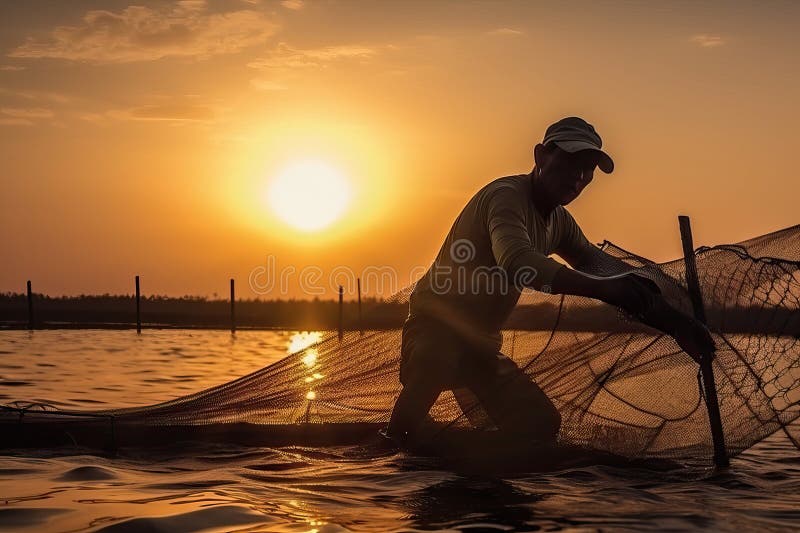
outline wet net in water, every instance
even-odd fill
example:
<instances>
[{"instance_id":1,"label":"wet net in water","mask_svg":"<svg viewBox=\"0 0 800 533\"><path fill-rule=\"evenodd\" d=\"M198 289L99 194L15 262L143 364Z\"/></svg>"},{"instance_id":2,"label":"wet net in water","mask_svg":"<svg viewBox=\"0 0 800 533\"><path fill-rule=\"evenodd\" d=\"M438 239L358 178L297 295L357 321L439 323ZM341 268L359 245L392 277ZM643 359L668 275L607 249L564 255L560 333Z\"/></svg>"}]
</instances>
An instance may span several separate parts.
<instances>
[{"instance_id":1,"label":"wet net in water","mask_svg":"<svg viewBox=\"0 0 800 533\"><path fill-rule=\"evenodd\" d=\"M634 458L645 457L711 459L714 451L698 366L669 336L626 319L615 308L590 299L525 291L503 330L503 350L543 389L563 415L559 442ZM727 451L732 457L779 430L800 449L800 225L735 244L698 248L695 253L706 317L718 348L713 364ZM94 418L112 420L112 431L144 432L174 427L198 436L204 428L251 427L284 431L287 443L305 427L339 428L339 433L362 427L373 428L386 423L399 391L400 329L386 331L346 332L340 341L336 333L325 334L319 342L242 378L195 394L147 407L70 415L85 426ZM605 241L603 249L656 281L674 305L691 312L683 259L657 264ZM4 408L1 417L7 436L11 423L19 433L53 425L57 416L18 404ZM469 429L471 422L450 391L441 394L430 415L445 431ZM391 297L394 303L408 302L411 286ZM233 438L232 430L221 434Z\"/></svg>"}]
</instances>

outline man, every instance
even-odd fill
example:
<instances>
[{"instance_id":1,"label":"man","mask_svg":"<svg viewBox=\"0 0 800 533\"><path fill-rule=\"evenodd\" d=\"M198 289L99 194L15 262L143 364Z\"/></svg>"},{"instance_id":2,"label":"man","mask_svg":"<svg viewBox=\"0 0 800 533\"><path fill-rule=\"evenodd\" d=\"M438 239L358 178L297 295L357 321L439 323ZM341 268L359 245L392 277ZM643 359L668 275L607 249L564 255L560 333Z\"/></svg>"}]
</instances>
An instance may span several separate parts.
<instances>
[{"instance_id":1,"label":"man","mask_svg":"<svg viewBox=\"0 0 800 533\"><path fill-rule=\"evenodd\" d=\"M551 125L534 151L535 166L529 174L498 178L476 193L455 221L433 265L418 282L410 298L410 312L403 329L400 379L404 387L395 405L387 431L388 436L404 444L418 440L428 412L442 391L453 390L464 412L473 422L481 422L474 407L478 402L494 426L515 436L546 443L556 440L561 420L559 413L541 389L508 358L501 354L501 327L514 308L523 288L595 298L619 307L643 321L675 337L686 352L698 359L714 349L713 341L704 325L668 306L655 283L630 272L633 268L593 246L564 206L575 200L592 180L596 168L610 174L614 167L611 157L602 150L602 141L592 125L577 117L567 117ZM570 268L548 257L553 252L565 260Z\"/></svg>"}]
</instances>

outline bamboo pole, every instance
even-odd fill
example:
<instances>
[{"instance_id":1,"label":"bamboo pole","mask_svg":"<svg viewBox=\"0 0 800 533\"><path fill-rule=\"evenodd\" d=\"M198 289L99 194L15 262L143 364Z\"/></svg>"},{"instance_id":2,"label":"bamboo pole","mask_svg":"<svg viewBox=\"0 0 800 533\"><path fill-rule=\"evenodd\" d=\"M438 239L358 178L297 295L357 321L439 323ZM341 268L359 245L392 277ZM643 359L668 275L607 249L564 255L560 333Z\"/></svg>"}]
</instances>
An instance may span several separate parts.
<instances>
[{"instance_id":1,"label":"bamboo pole","mask_svg":"<svg viewBox=\"0 0 800 533\"><path fill-rule=\"evenodd\" d=\"M136 310L136 320L137 334L141 334L141 327L140 304L140 278L137 274L135 277L135 288Z\"/></svg>"},{"instance_id":2,"label":"bamboo pole","mask_svg":"<svg viewBox=\"0 0 800 533\"><path fill-rule=\"evenodd\" d=\"M343 337L343 288L340 284L339 289L338 326L338 339L341 341Z\"/></svg>"},{"instance_id":3,"label":"bamboo pole","mask_svg":"<svg viewBox=\"0 0 800 533\"><path fill-rule=\"evenodd\" d=\"M705 400L708 412L714 451L714 462L719 467L729 467L729 462L725 445L723 430L712 363L714 353L703 354L700 364ZM694 250L690 220L688 216L679 216L679 223L686 269L686 278L695 318L705 324L706 318L699 282Z\"/></svg>"},{"instance_id":4,"label":"bamboo pole","mask_svg":"<svg viewBox=\"0 0 800 533\"><path fill-rule=\"evenodd\" d=\"M360 278L357 278L358 305L357 307L359 332L361 334L363 334L362 309L361 294L361 282Z\"/></svg>"},{"instance_id":5,"label":"bamboo pole","mask_svg":"<svg viewBox=\"0 0 800 533\"><path fill-rule=\"evenodd\" d=\"M235 309L235 282L233 278L230 278L230 307L231 333L235 334L236 330Z\"/></svg>"},{"instance_id":6,"label":"bamboo pole","mask_svg":"<svg viewBox=\"0 0 800 533\"><path fill-rule=\"evenodd\" d=\"M28 280L26 285L27 287L27 295L28 317L28 329L33 331L34 327L34 323L33 300L32 285L30 280Z\"/></svg>"}]
</instances>

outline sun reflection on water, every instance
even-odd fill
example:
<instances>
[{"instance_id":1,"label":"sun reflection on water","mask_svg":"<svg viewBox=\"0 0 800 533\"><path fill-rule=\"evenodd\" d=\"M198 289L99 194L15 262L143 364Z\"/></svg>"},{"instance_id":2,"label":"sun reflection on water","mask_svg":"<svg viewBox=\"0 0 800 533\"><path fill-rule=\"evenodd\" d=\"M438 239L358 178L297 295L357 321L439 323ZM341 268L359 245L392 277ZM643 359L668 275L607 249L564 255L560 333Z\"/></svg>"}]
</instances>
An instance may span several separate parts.
<instances>
[{"instance_id":1,"label":"sun reflection on water","mask_svg":"<svg viewBox=\"0 0 800 533\"><path fill-rule=\"evenodd\" d=\"M290 338L287 348L287 353L292 354L301 351L319 342L322 338L322 332L316 331L304 332L306 331L293 334Z\"/></svg>"},{"instance_id":2,"label":"sun reflection on water","mask_svg":"<svg viewBox=\"0 0 800 533\"><path fill-rule=\"evenodd\" d=\"M308 370L308 374L303 377L304 384L311 384L324 378L325 376L319 372L319 352L313 346L321 340L322 336L321 332L311 331L313 332L299 332L291 336L288 345L287 349L290 354L302 354L301 361ZM304 399L310 402L317 399L317 392L311 388L305 391ZM310 403L307 408L306 417L309 415L308 408L310 408Z\"/></svg>"},{"instance_id":3,"label":"sun reflection on water","mask_svg":"<svg viewBox=\"0 0 800 533\"><path fill-rule=\"evenodd\" d=\"M313 348L308 348L302 360L305 365L310 368L316 364L318 356L318 351Z\"/></svg>"}]
</instances>

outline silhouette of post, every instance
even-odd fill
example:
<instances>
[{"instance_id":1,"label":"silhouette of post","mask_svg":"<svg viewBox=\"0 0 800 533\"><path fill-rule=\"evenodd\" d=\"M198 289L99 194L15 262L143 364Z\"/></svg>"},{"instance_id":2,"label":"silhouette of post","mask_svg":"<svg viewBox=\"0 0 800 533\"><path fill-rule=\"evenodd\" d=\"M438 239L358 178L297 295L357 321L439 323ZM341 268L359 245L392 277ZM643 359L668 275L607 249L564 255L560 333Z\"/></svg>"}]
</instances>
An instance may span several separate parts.
<instances>
[{"instance_id":1,"label":"silhouette of post","mask_svg":"<svg viewBox=\"0 0 800 533\"><path fill-rule=\"evenodd\" d=\"M230 307L231 329L231 333L235 334L236 330L235 311L235 283L233 277L230 280Z\"/></svg>"},{"instance_id":2,"label":"silhouette of post","mask_svg":"<svg viewBox=\"0 0 800 533\"><path fill-rule=\"evenodd\" d=\"M338 337L341 342L343 335L343 288L340 284L339 289L339 302L338 325Z\"/></svg>"},{"instance_id":3,"label":"silhouette of post","mask_svg":"<svg viewBox=\"0 0 800 533\"><path fill-rule=\"evenodd\" d=\"M136 311L136 324L137 334L141 334L141 328L140 305L140 278L137 274L135 277L135 289Z\"/></svg>"},{"instance_id":4,"label":"silhouette of post","mask_svg":"<svg viewBox=\"0 0 800 533\"><path fill-rule=\"evenodd\" d=\"M714 461L717 467L728 467L729 463L725 445L724 436L712 364L714 353L707 353L702 356L700 364L704 393L709 419L714 450ZM679 221L686 271L686 278L695 318L705 324L706 320L695 257L690 221L689 216L679 216Z\"/></svg>"},{"instance_id":5,"label":"silhouette of post","mask_svg":"<svg viewBox=\"0 0 800 533\"><path fill-rule=\"evenodd\" d=\"M34 327L33 300L32 287L31 282L32 281L28 280L26 286L27 284L27 295L28 317L28 329L33 331Z\"/></svg>"},{"instance_id":6,"label":"silhouette of post","mask_svg":"<svg viewBox=\"0 0 800 533\"><path fill-rule=\"evenodd\" d=\"M357 278L358 305L357 310L358 314L358 318L359 334L363 334L362 312L361 301L361 282L360 278Z\"/></svg>"}]
</instances>

